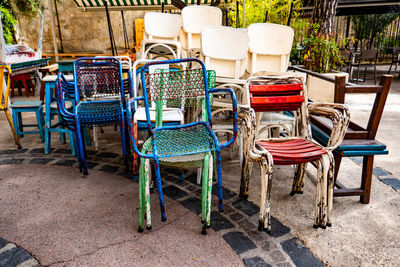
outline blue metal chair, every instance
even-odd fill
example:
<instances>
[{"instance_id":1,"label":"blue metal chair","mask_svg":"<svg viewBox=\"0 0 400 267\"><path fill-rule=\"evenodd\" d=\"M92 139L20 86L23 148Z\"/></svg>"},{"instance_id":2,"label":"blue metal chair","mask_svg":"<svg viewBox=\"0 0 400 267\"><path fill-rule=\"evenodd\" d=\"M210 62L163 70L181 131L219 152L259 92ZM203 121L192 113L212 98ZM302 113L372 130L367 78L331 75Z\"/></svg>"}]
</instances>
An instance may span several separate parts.
<instances>
[{"instance_id":1,"label":"blue metal chair","mask_svg":"<svg viewBox=\"0 0 400 267\"><path fill-rule=\"evenodd\" d=\"M219 210L223 212L221 169L221 149L233 143L237 134L237 106L235 94L231 89L210 89L208 85L206 68L200 60L192 58L150 62L141 69L141 76L143 96L130 99L127 109L128 123L131 142L134 151L141 159L139 178L139 232L143 231L143 215L146 220L146 228L151 229L149 185L151 172L149 166L151 159L155 164L155 173L161 212L161 220L165 222L166 218L160 171L160 164L177 167L203 167L202 196L202 233L205 233L210 224L211 196L213 165L216 165L218 185ZM232 99L233 123L234 135L228 142L220 144L212 128L212 123L210 99L210 94L219 92L230 94ZM163 107L168 104L170 106L183 107L186 111L188 107L194 107L200 110L197 121L173 126L163 126ZM137 146L137 140L133 128L133 118L135 111L135 102L143 101L145 106L147 127L151 137L144 143L141 153ZM156 104L156 121L155 125L151 123L150 114L150 104L153 100ZM169 69L164 67L178 64L182 65L182 70Z\"/></svg>"},{"instance_id":2,"label":"blue metal chair","mask_svg":"<svg viewBox=\"0 0 400 267\"><path fill-rule=\"evenodd\" d=\"M119 122L123 156L126 165L127 164L125 132L125 90L122 75L122 69L121 64L117 59L108 57L102 58L82 58L75 61L74 66L74 82L75 100L76 106L74 114L74 125L80 153L80 159L82 163L84 175L88 175L86 163L85 147L81 129L86 126L98 126L111 125Z\"/></svg>"}]
</instances>

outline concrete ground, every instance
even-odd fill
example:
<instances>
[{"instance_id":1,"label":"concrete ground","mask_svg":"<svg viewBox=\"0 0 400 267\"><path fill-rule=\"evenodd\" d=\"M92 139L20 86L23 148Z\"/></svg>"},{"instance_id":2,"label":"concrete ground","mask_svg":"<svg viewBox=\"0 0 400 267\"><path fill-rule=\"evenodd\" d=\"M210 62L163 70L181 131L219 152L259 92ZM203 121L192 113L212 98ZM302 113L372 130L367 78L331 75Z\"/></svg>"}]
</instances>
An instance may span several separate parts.
<instances>
[{"instance_id":1,"label":"concrete ground","mask_svg":"<svg viewBox=\"0 0 400 267\"><path fill-rule=\"evenodd\" d=\"M358 197L334 198L333 226L325 230L312 228L316 170L309 166L304 194L291 197L290 192L293 173L292 166L274 167L271 213L273 217L273 236L257 232L256 224L260 192L260 175L258 167L254 168L251 180L249 202L241 202L237 197L240 180L239 159L230 159L228 153L224 153L222 168L226 209L222 216L217 212L213 212L212 227L206 236L200 235L200 225L196 200L199 196L199 187L194 187L195 173L186 173L184 182L180 183L166 171L166 183L167 223L160 223L157 194L152 195L153 230L137 234L137 183L125 178L122 171L113 168L121 159L117 133L109 126L104 134L100 136L100 151L89 159L96 163L87 176L81 176L73 159L68 154L68 145L60 145L57 135L52 137L54 151L46 157L40 149L44 147L37 135L28 135L20 140L25 150L17 153L5 116L1 116L0 139L0 237L28 251L41 265L70 266L126 265L165 266L177 265L250 266L319 266L320 262L327 266L400 266L400 200L399 189L384 183L385 178L400 178L400 161L399 142L396 134L400 129L400 80L396 76L386 105L378 133L377 139L388 146L390 155L375 157L375 174L372 186L371 203L366 205L360 203ZM371 99L368 95L348 96L346 102L350 107L352 119L365 125ZM362 168L356 160L344 158L339 176L344 185L359 185ZM3 255L0 241L0 264ZM114 153L106 156L105 151ZM383 67L379 73L386 72Z\"/></svg>"}]
</instances>

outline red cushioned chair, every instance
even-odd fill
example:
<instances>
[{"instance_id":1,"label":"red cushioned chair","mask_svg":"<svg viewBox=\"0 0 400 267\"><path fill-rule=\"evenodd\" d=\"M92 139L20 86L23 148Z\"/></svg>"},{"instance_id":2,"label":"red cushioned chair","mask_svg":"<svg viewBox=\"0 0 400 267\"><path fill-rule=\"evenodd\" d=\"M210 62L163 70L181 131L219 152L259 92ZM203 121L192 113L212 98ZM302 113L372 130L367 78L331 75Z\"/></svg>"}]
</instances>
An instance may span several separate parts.
<instances>
[{"instance_id":1,"label":"red cushioned chair","mask_svg":"<svg viewBox=\"0 0 400 267\"><path fill-rule=\"evenodd\" d=\"M241 197L247 198L252 162L258 162L261 168L261 180L262 190L259 220L259 230L265 230L270 233L271 229L270 216L270 195L273 165L297 165L291 194L303 193L306 166L310 161L318 170L314 227L325 227L331 225L330 215L332 206L333 180L333 168L334 163L331 151L341 143L349 121L349 114L346 106L339 104L328 104L308 103L304 82L298 77L286 75L284 76L271 76L253 77L248 80L246 86L248 93L248 106L241 108L240 112L243 122L242 126L248 134L244 141L244 148L243 156L242 175L240 193ZM278 111L283 112L292 111L296 120L296 137L284 137L255 140L255 112ZM309 115L317 114L331 120L334 129L327 147L323 147L311 139Z\"/></svg>"}]
</instances>

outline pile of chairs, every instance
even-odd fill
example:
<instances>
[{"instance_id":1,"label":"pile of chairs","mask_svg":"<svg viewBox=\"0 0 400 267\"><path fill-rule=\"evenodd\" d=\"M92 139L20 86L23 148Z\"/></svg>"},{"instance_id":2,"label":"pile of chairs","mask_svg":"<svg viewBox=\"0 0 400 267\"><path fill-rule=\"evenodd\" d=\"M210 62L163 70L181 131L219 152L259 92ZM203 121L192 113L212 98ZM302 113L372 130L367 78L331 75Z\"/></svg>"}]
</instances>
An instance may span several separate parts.
<instances>
[{"instance_id":1,"label":"pile of chairs","mask_svg":"<svg viewBox=\"0 0 400 267\"><path fill-rule=\"evenodd\" d=\"M286 26L264 23L251 25L247 31L221 26L221 11L214 7L193 6L182 9L182 15L149 12L145 16L145 32L147 37L142 44L141 59L133 63L127 63L128 78L123 79L121 59L111 58L85 58L77 60L74 65L74 83L69 83L59 74L56 88L59 111L67 127L74 131L77 142L78 158L81 171L87 174L85 145L82 136L82 127L119 124L123 154L126 165L128 161L129 142L134 155L134 165L139 165L139 231L151 229L150 198L150 189L154 180L157 188L162 222L166 220L160 165L181 168L198 168L198 180L202 187L202 233L210 226L211 196L213 176L217 180L219 210L223 211L221 160L221 150L238 140L242 168L240 196L247 199L249 181L253 162L259 163L261 170L262 191L259 229L270 232L270 196L273 165L297 165L291 194L303 192L307 162L313 163L318 169L314 226L324 228L331 225L333 178L333 160L331 151L340 144L348 125L349 113L345 105L309 103L303 77L287 71L291 46L293 39L293 30ZM327 147L322 147L311 139L309 117L316 114L332 120L333 129ZM138 130L146 130L148 135L139 145ZM66 98L73 99L74 107L69 111L64 104ZM226 143L219 140L220 132L228 132ZM272 130L263 137L259 134L266 129ZM226 123L217 125L221 116ZM136 164L136 157L140 157L140 163ZM167 60L153 60L162 57Z\"/></svg>"}]
</instances>

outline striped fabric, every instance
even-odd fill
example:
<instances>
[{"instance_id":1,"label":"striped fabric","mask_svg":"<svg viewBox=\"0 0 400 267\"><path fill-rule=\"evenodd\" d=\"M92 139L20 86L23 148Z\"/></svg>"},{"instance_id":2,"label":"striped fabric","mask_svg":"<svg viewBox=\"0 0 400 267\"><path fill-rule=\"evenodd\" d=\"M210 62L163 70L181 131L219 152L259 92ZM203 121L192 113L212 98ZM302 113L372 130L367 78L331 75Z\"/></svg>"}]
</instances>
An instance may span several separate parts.
<instances>
[{"instance_id":1,"label":"striped fabric","mask_svg":"<svg viewBox=\"0 0 400 267\"><path fill-rule=\"evenodd\" d=\"M107 0L108 6L122 7L137 6L142 6L161 5L163 1L165 5L171 5L171 0ZM100 7L104 6L104 4L103 0L74 0L75 4L79 7ZM203 4L211 4L215 2L215 0L201 0L200 3ZM182 0L187 4L196 4L198 0ZM228 3L230 3L234 0L221 0L221 4Z\"/></svg>"}]
</instances>

